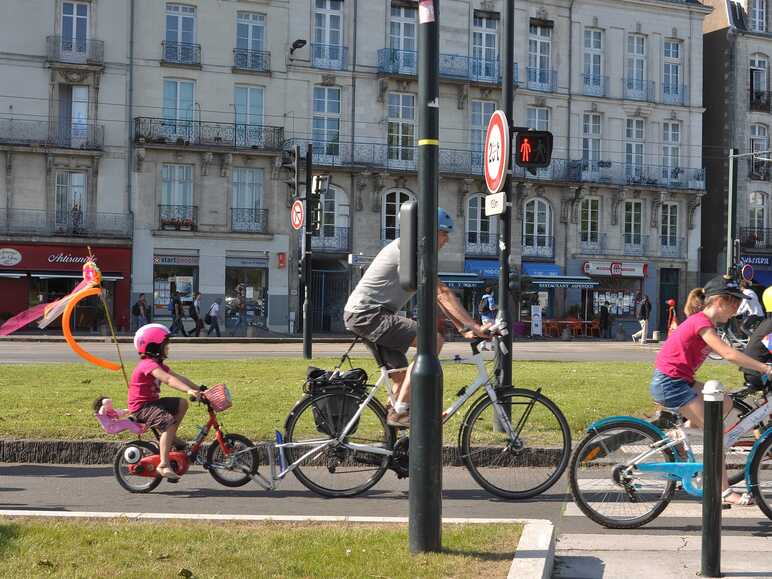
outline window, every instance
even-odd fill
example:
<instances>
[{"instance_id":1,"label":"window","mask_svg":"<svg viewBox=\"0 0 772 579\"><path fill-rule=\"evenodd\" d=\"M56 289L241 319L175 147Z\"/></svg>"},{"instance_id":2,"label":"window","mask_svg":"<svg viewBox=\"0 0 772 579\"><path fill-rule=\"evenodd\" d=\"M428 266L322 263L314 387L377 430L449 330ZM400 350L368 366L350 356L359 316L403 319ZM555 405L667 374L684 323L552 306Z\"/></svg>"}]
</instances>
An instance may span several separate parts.
<instances>
[{"instance_id":1,"label":"window","mask_svg":"<svg viewBox=\"0 0 772 579\"><path fill-rule=\"evenodd\" d=\"M544 199L530 199L525 205L523 228L523 241L524 255L552 255L552 220L551 209L549 205Z\"/></svg>"},{"instance_id":2,"label":"window","mask_svg":"<svg viewBox=\"0 0 772 579\"><path fill-rule=\"evenodd\" d=\"M466 236L466 242L467 251L471 250L474 253L488 255L495 255L497 247L496 245L497 225L496 216L489 217L485 215L485 199L483 195L476 194L469 197L467 201Z\"/></svg>"},{"instance_id":3,"label":"window","mask_svg":"<svg viewBox=\"0 0 772 579\"><path fill-rule=\"evenodd\" d=\"M761 124L756 123L751 125L750 138L750 146L751 152L756 152L760 153L768 150L768 131L766 126ZM752 173L766 179L767 167L767 162L752 156Z\"/></svg>"},{"instance_id":4,"label":"window","mask_svg":"<svg viewBox=\"0 0 772 579\"><path fill-rule=\"evenodd\" d=\"M473 19L472 40L472 77L479 80L498 81L498 48L497 35L498 19L490 17L475 15Z\"/></svg>"},{"instance_id":5,"label":"window","mask_svg":"<svg viewBox=\"0 0 772 579\"><path fill-rule=\"evenodd\" d=\"M389 37L391 52L391 64L396 67L395 72L402 74L415 74L417 61L416 40L417 31L416 26L416 8L404 6L391 6L390 33Z\"/></svg>"},{"instance_id":6,"label":"window","mask_svg":"<svg viewBox=\"0 0 772 579\"><path fill-rule=\"evenodd\" d=\"M580 221L579 226L580 240L583 244L592 245L598 244L599 240L599 228L600 200L596 198L587 198L581 200L580 209Z\"/></svg>"},{"instance_id":7,"label":"window","mask_svg":"<svg viewBox=\"0 0 772 579\"><path fill-rule=\"evenodd\" d=\"M665 102L675 104L681 104L682 100L681 75L681 42L674 40L664 40L663 87L663 95Z\"/></svg>"},{"instance_id":8,"label":"window","mask_svg":"<svg viewBox=\"0 0 772 579\"><path fill-rule=\"evenodd\" d=\"M162 205L173 206L185 206L187 207L192 205L192 165L172 164L163 164L161 169L162 173L162 182L161 201Z\"/></svg>"},{"instance_id":9,"label":"window","mask_svg":"<svg viewBox=\"0 0 772 579\"><path fill-rule=\"evenodd\" d=\"M603 30L587 28L584 32L584 83L586 94L590 94L598 96L603 96L604 92L603 73Z\"/></svg>"},{"instance_id":10,"label":"window","mask_svg":"<svg viewBox=\"0 0 772 579\"><path fill-rule=\"evenodd\" d=\"M333 158L340 155L340 130L341 92L340 88L315 86L313 96L313 137L315 153L326 157Z\"/></svg>"},{"instance_id":11,"label":"window","mask_svg":"<svg viewBox=\"0 0 772 579\"><path fill-rule=\"evenodd\" d=\"M678 205L675 203L663 203L661 206L660 226L661 244L664 247L675 248L678 244Z\"/></svg>"},{"instance_id":12,"label":"window","mask_svg":"<svg viewBox=\"0 0 772 579\"><path fill-rule=\"evenodd\" d=\"M87 210L86 203L86 176L85 172L59 171L56 175L55 206L56 210L55 219L57 232L78 233L85 232L84 217Z\"/></svg>"},{"instance_id":13,"label":"window","mask_svg":"<svg viewBox=\"0 0 772 579\"><path fill-rule=\"evenodd\" d=\"M331 186L322 194L321 201L321 214L320 235L325 238L334 238L338 240L340 244L345 244L348 248L349 205L347 197L343 191Z\"/></svg>"},{"instance_id":14,"label":"window","mask_svg":"<svg viewBox=\"0 0 772 579\"><path fill-rule=\"evenodd\" d=\"M234 52L234 65L238 68L260 71L267 71L270 67L269 56L264 52L265 38L265 15L257 13L238 11L236 23L236 48Z\"/></svg>"},{"instance_id":15,"label":"window","mask_svg":"<svg viewBox=\"0 0 772 579\"><path fill-rule=\"evenodd\" d=\"M755 234L757 239L760 232L764 233L766 226L766 205L767 195L762 192L751 192L749 199L749 227Z\"/></svg>"},{"instance_id":16,"label":"window","mask_svg":"<svg viewBox=\"0 0 772 579\"><path fill-rule=\"evenodd\" d=\"M750 93L751 107L764 111L769 110L768 81L768 60L766 56L759 54L754 54L750 59Z\"/></svg>"},{"instance_id":17,"label":"window","mask_svg":"<svg viewBox=\"0 0 772 579\"><path fill-rule=\"evenodd\" d=\"M404 93L388 93L388 156L389 164L393 166L410 165L414 164L415 154L414 144L415 140L415 95Z\"/></svg>"},{"instance_id":18,"label":"window","mask_svg":"<svg viewBox=\"0 0 772 579\"><path fill-rule=\"evenodd\" d=\"M239 146L258 146L264 143L264 136L262 131L263 117L263 87L243 86L236 85L234 95L234 101L236 132L236 141Z\"/></svg>"},{"instance_id":19,"label":"window","mask_svg":"<svg viewBox=\"0 0 772 579\"><path fill-rule=\"evenodd\" d=\"M480 171L483 161L483 151L488 122L497 104L493 101L472 100L470 105L471 121L471 131L470 140L472 148L473 167Z\"/></svg>"},{"instance_id":20,"label":"window","mask_svg":"<svg viewBox=\"0 0 772 579\"><path fill-rule=\"evenodd\" d=\"M751 0L750 19L751 27L751 31L762 32L766 31L766 0Z\"/></svg>"},{"instance_id":21,"label":"window","mask_svg":"<svg viewBox=\"0 0 772 579\"><path fill-rule=\"evenodd\" d=\"M637 34L632 34L627 36L627 66L625 82L627 97L639 100L645 100L648 95L646 79L646 56L645 37Z\"/></svg>"},{"instance_id":22,"label":"window","mask_svg":"<svg viewBox=\"0 0 772 579\"><path fill-rule=\"evenodd\" d=\"M677 181L680 173L680 123L676 121L664 121L662 142L663 140L662 177L667 181Z\"/></svg>"},{"instance_id":23,"label":"window","mask_svg":"<svg viewBox=\"0 0 772 579\"><path fill-rule=\"evenodd\" d=\"M640 246L642 243L642 202L638 200L632 200L630 201L625 201L624 216L624 242L625 246Z\"/></svg>"},{"instance_id":24,"label":"window","mask_svg":"<svg viewBox=\"0 0 772 579\"><path fill-rule=\"evenodd\" d=\"M398 217L400 208L403 203L414 200L413 196L407 191L389 191L384 197L383 209L382 240L392 240L399 237L399 224Z\"/></svg>"},{"instance_id":25,"label":"window","mask_svg":"<svg viewBox=\"0 0 772 579\"><path fill-rule=\"evenodd\" d=\"M551 50L552 28L533 24L530 24L529 30L528 61L527 80L530 88L545 90L550 90L552 85L551 58Z\"/></svg>"},{"instance_id":26,"label":"window","mask_svg":"<svg viewBox=\"0 0 772 579\"><path fill-rule=\"evenodd\" d=\"M343 69L343 61L342 0L315 0L314 17L314 40L313 53L314 65L321 68L336 69Z\"/></svg>"},{"instance_id":27,"label":"window","mask_svg":"<svg viewBox=\"0 0 772 579\"><path fill-rule=\"evenodd\" d=\"M171 138L182 138L191 140L193 136L193 123L194 91L195 86L193 81L170 79L164 79L163 125L167 136Z\"/></svg>"},{"instance_id":28,"label":"window","mask_svg":"<svg viewBox=\"0 0 772 579\"><path fill-rule=\"evenodd\" d=\"M535 130L541 130L548 131L549 129L550 120L549 109L540 107L529 107L527 110L527 123L529 128Z\"/></svg>"},{"instance_id":29,"label":"window","mask_svg":"<svg viewBox=\"0 0 772 579\"><path fill-rule=\"evenodd\" d=\"M599 168L598 163L600 160L601 130L601 115L596 113L583 113L582 148L583 170L588 171L597 172Z\"/></svg>"},{"instance_id":30,"label":"window","mask_svg":"<svg viewBox=\"0 0 772 579\"><path fill-rule=\"evenodd\" d=\"M195 46L196 38L196 7L179 4L166 4L166 25L164 49L164 61L182 64L198 64L200 58Z\"/></svg>"},{"instance_id":31,"label":"window","mask_svg":"<svg viewBox=\"0 0 772 579\"><path fill-rule=\"evenodd\" d=\"M626 175L629 181L643 178L644 124L644 119L626 119L626 132L625 155Z\"/></svg>"},{"instance_id":32,"label":"window","mask_svg":"<svg viewBox=\"0 0 772 579\"><path fill-rule=\"evenodd\" d=\"M263 169L257 168L233 167L232 174L231 223L233 231L256 232L264 232L267 228L267 213L262 209L263 201Z\"/></svg>"},{"instance_id":33,"label":"window","mask_svg":"<svg viewBox=\"0 0 772 579\"><path fill-rule=\"evenodd\" d=\"M74 85L60 84L58 93L59 99L59 113L56 142L59 146L66 147L79 148L89 141L89 87L84 85Z\"/></svg>"},{"instance_id":34,"label":"window","mask_svg":"<svg viewBox=\"0 0 772 579\"><path fill-rule=\"evenodd\" d=\"M88 30L89 4L78 2L62 2L61 48L61 56L66 60L82 61L86 58Z\"/></svg>"}]
</instances>

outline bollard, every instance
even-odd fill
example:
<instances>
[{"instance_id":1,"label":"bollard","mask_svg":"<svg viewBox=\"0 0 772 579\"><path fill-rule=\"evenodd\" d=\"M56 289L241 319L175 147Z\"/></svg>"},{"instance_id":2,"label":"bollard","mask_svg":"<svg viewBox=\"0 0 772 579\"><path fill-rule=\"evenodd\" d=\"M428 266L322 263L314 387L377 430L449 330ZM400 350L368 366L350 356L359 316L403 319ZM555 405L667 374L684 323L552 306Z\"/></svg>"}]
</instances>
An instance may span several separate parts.
<instances>
[{"instance_id":1,"label":"bollard","mask_svg":"<svg viewBox=\"0 0 772 579\"><path fill-rule=\"evenodd\" d=\"M723 462L723 410L724 388L720 381L710 380L703 387L704 411L703 494L703 515L701 571L700 575L704 577L721 577L721 535L722 493L721 486Z\"/></svg>"}]
</instances>

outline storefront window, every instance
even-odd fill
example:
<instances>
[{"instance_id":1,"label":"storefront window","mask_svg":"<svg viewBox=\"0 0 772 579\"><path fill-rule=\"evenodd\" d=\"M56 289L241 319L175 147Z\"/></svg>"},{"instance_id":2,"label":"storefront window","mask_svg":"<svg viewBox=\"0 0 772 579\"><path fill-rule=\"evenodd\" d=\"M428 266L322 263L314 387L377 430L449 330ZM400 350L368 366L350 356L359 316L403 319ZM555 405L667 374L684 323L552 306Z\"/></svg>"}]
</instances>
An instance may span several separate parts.
<instances>
[{"instance_id":1,"label":"storefront window","mask_svg":"<svg viewBox=\"0 0 772 579\"><path fill-rule=\"evenodd\" d=\"M42 303L51 303L68 295L82 279L74 275L70 277L58 276L42 277L34 276L30 278L29 291L29 306L33 307ZM72 331L98 333L106 322L104 307L98 296L92 296L79 301L75 307L72 318ZM107 304L108 310L115 321L113 298L115 291L115 281L102 281L102 288ZM49 325L47 329L61 329L61 317Z\"/></svg>"},{"instance_id":2,"label":"storefront window","mask_svg":"<svg viewBox=\"0 0 772 579\"><path fill-rule=\"evenodd\" d=\"M224 308L226 332L236 336L247 336L247 327L252 326L267 329L267 270L262 268L248 267L225 267L225 301Z\"/></svg>"},{"instance_id":3,"label":"storefront window","mask_svg":"<svg viewBox=\"0 0 772 579\"><path fill-rule=\"evenodd\" d=\"M198 267L177 265L154 265L154 274L153 312L155 317L171 317L169 305L174 291L178 291L185 310L187 313L187 305L191 303L198 286Z\"/></svg>"},{"instance_id":4,"label":"storefront window","mask_svg":"<svg viewBox=\"0 0 772 579\"><path fill-rule=\"evenodd\" d=\"M637 280L627 280L623 288L617 289L606 289L584 292L590 295L591 303L586 305L591 308L592 313L596 316L600 313L600 308L607 300L610 304L609 308L610 314L619 317L634 317L636 304L635 299L639 291L640 282Z\"/></svg>"}]
</instances>

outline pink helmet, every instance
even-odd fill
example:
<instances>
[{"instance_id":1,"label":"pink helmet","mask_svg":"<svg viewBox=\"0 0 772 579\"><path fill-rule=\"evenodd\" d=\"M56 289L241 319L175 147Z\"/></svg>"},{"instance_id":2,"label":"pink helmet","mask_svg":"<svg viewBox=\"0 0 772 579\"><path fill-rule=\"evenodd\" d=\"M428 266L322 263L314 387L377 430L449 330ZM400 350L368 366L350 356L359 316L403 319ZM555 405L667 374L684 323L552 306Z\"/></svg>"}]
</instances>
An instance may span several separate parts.
<instances>
[{"instance_id":1,"label":"pink helmet","mask_svg":"<svg viewBox=\"0 0 772 579\"><path fill-rule=\"evenodd\" d=\"M134 339L134 346L139 355L147 355L153 357L160 357L163 351L163 344L169 339L170 333L167 327L161 324L155 323L151 323L140 327L135 334Z\"/></svg>"}]
</instances>

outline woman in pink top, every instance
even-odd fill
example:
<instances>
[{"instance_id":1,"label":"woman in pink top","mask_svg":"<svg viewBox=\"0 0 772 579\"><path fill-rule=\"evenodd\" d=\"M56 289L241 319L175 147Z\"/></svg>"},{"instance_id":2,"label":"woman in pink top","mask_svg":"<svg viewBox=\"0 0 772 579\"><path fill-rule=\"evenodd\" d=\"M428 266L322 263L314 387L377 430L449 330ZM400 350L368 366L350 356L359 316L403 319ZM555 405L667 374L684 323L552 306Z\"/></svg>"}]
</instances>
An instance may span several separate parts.
<instances>
[{"instance_id":1,"label":"woman in pink top","mask_svg":"<svg viewBox=\"0 0 772 579\"><path fill-rule=\"evenodd\" d=\"M726 360L741 367L751 369L772 378L772 368L728 346L716 333L714 326L725 323L734 315L745 296L735 282L721 275L709 281L704 288L704 308L690 316L673 333L666 341L656 358L654 374L651 385L651 392L655 401L667 409L679 413L689 420L692 426L702 428L704 423L704 403L701 395L702 384L695 380L695 375L712 349ZM723 473L724 503L749 505L750 495L735 493L729 487L726 471ZM725 414L731 410L731 401L728 397L725 401Z\"/></svg>"}]
</instances>

